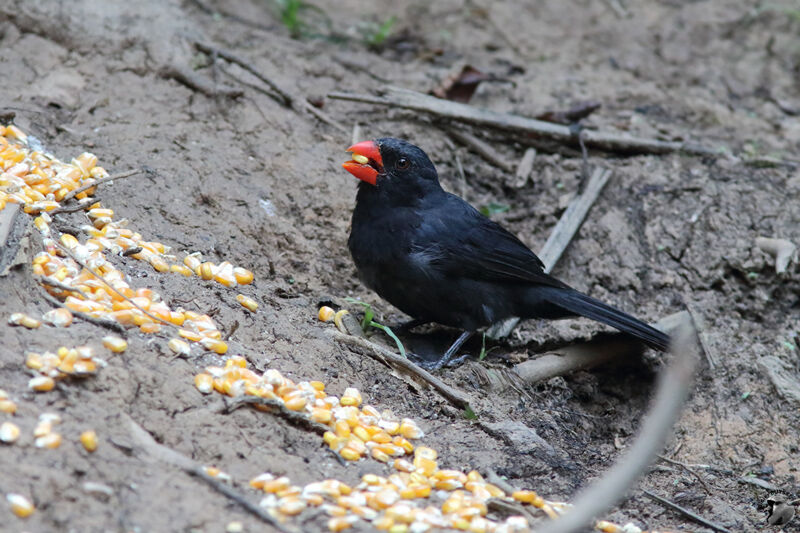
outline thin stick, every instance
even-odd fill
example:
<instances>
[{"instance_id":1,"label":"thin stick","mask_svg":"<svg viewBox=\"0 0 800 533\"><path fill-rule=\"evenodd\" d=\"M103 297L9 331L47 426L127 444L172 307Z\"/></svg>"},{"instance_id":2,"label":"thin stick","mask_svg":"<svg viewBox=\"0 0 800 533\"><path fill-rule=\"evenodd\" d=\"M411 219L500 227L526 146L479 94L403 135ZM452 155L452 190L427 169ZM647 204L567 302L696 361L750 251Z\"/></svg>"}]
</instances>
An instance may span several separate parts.
<instances>
[{"instance_id":1,"label":"thin stick","mask_svg":"<svg viewBox=\"0 0 800 533\"><path fill-rule=\"evenodd\" d=\"M215 55L229 62L237 65L251 74L270 87L274 92L278 94L283 104L288 107L292 107L295 99L289 92L283 89L275 82L251 66L250 62L247 61L226 50L217 48L197 41L193 42L197 49L204 53L211 55Z\"/></svg>"},{"instance_id":2,"label":"thin stick","mask_svg":"<svg viewBox=\"0 0 800 533\"><path fill-rule=\"evenodd\" d=\"M241 89L231 88L219 88L212 82L207 79L197 75L192 71L185 67L176 65L169 65L160 70L160 75L164 78L169 79L173 79L189 88L197 91L209 97L214 97L221 96L231 98L241 97L244 93Z\"/></svg>"},{"instance_id":3,"label":"thin stick","mask_svg":"<svg viewBox=\"0 0 800 533\"><path fill-rule=\"evenodd\" d=\"M134 169L115 174L96 180L92 183L86 183L80 187L70 192L62 199L61 203L66 202L75 197L76 195L89 189L115 180L122 179L144 172L144 169Z\"/></svg>"},{"instance_id":4,"label":"thin stick","mask_svg":"<svg viewBox=\"0 0 800 533\"><path fill-rule=\"evenodd\" d=\"M91 205L99 200L99 197L94 196L81 199L77 204L69 206L63 204L58 207L46 212L52 216L59 214L72 213L84 210L88 208Z\"/></svg>"},{"instance_id":5,"label":"thin stick","mask_svg":"<svg viewBox=\"0 0 800 533\"><path fill-rule=\"evenodd\" d=\"M283 403L277 400L252 396L240 396L226 403L224 412L229 413L244 405L261 405L270 407L278 416L285 419L294 425L299 426L305 429L309 429L320 435L331 429L323 424L315 422L306 416L298 412L289 410Z\"/></svg>"},{"instance_id":6,"label":"thin stick","mask_svg":"<svg viewBox=\"0 0 800 533\"><path fill-rule=\"evenodd\" d=\"M584 221L589 211L599 196L611 175L611 170L596 168L583 192L571 202L552 231L548 239L538 255L545 266L544 270L547 274L552 270ZM489 337L496 339L505 337L515 328L519 321L517 317L512 317L490 327L486 332Z\"/></svg>"},{"instance_id":7,"label":"thin stick","mask_svg":"<svg viewBox=\"0 0 800 533\"><path fill-rule=\"evenodd\" d=\"M262 508L248 499L245 495L240 493L232 487L207 474L200 464L174 450L156 442L152 435L145 430L128 416L124 415L128 420L131 434L142 450L155 459L182 469L187 473L202 480L212 488L240 506L246 511L284 533L291 533L292 531L284 526Z\"/></svg>"},{"instance_id":8,"label":"thin stick","mask_svg":"<svg viewBox=\"0 0 800 533\"><path fill-rule=\"evenodd\" d=\"M461 409L469 409L469 398L466 394L451 387L435 376L406 359L382 347L363 338L344 334L332 328L330 333L337 342L361 349L374 359L413 375L428 383L453 405Z\"/></svg>"},{"instance_id":9,"label":"thin stick","mask_svg":"<svg viewBox=\"0 0 800 533\"><path fill-rule=\"evenodd\" d=\"M674 360L660 377L654 403L639 429L639 435L627 453L618 459L615 465L576 498L573 507L559 519L538 530L550 533L569 533L584 530L594 517L606 512L617 502L641 475L663 447L676 420L690 388L697 358L694 332L690 320L684 319L673 339L670 350Z\"/></svg>"},{"instance_id":10,"label":"thin stick","mask_svg":"<svg viewBox=\"0 0 800 533\"><path fill-rule=\"evenodd\" d=\"M508 515L521 515L526 517L530 525L537 521L537 518L524 506L504 500L496 498L491 498L485 502L489 510L504 513Z\"/></svg>"},{"instance_id":11,"label":"thin stick","mask_svg":"<svg viewBox=\"0 0 800 533\"><path fill-rule=\"evenodd\" d=\"M730 533L730 531L717 523L710 521L683 507L669 500L655 494L645 489L641 489L642 493L665 506L678 512L688 518L709 528L722 533Z\"/></svg>"},{"instance_id":12,"label":"thin stick","mask_svg":"<svg viewBox=\"0 0 800 533\"><path fill-rule=\"evenodd\" d=\"M687 310L691 317L694 327L698 334L698 339L703 353L709 365L710 369L715 369L717 365L717 359L715 351L712 349L707 337L707 328L702 317L691 304L686 301L683 302Z\"/></svg>"},{"instance_id":13,"label":"thin stick","mask_svg":"<svg viewBox=\"0 0 800 533\"><path fill-rule=\"evenodd\" d=\"M413 91L391 86L381 88L382 96L378 96L341 92L328 93L328 98L404 108L431 114L443 118L469 123L474 125L521 133L534 139L549 139L569 146L578 147L577 133L569 127L511 114L496 112L438 98ZM632 137L616 133L586 130L584 138L587 147L616 153L631 154L662 154L676 152L682 152L694 155L717 155L721 151L692 143L662 141L654 139Z\"/></svg>"},{"instance_id":14,"label":"thin stick","mask_svg":"<svg viewBox=\"0 0 800 533\"><path fill-rule=\"evenodd\" d=\"M511 187L518 188L525 186L529 179L531 174L537 153L536 149L530 147L525 150L524 154L517 167L514 181L511 183Z\"/></svg>"},{"instance_id":15,"label":"thin stick","mask_svg":"<svg viewBox=\"0 0 800 533\"><path fill-rule=\"evenodd\" d=\"M503 170L508 173L513 173L514 169L507 161L498 156L497 152L492 147L482 140L468 133L452 128L447 128L447 133L457 141L464 145L493 165Z\"/></svg>"},{"instance_id":16,"label":"thin stick","mask_svg":"<svg viewBox=\"0 0 800 533\"><path fill-rule=\"evenodd\" d=\"M688 464L675 460L669 458L662 455L658 455L659 459L674 465L679 466L692 475L700 482L706 492L710 495L712 492L709 487L699 474L692 469Z\"/></svg>"},{"instance_id":17,"label":"thin stick","mask_svg":"<svg viewBox=\"0 0 800 533\"><path fill-rule=\"evenodd\" d=\"M127 333L124 327L116 321L94 317L85 313L67 308L65 304L45 291L43 291L43 295L46 300L57 307L62 307L67 309L75 316L83 320L96 325L107 328L119 333L123 334Z\"/></svg>"},{"instance_id":18,"label":"thin stick","mask_svg":"<svg viewBox=\"0 0 800 533\"><path fill-rule=\"evenodd\" d=\"M88 295L83 291L81 289L64 284L48 276L44 276L37 279L41 284L46 285L68 292L75 292L81 295L85 299L90 299Z\"/></svg>"}]
</instances>

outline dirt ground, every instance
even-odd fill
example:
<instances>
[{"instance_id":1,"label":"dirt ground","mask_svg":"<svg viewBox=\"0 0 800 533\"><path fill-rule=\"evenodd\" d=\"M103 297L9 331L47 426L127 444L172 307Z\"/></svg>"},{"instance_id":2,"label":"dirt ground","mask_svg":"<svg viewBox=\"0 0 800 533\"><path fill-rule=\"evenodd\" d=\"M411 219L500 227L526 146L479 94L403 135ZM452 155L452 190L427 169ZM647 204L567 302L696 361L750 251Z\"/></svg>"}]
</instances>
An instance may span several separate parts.
<instances>
[{"instance_id":1,"label":"dirt ground","mask_svg":"<svg viewBox=\"0 0 800 533\"><path fill-rule=\"evenodd\" d=\"M727 148L719 157L672 155L617 157L591 152L589 162L612 169L614 175L553 273L576 287L650 321L690 307L705 321L707 346L719 364L701 362L695 388L663 456L693 467L661 461L638 484L734 531L758 531L765 527L765 503L770 485L798 497L800 399L780 395L762 364L765 356L779 359L792 379L799 380L800 272L795 261L784 275L776 275L773 260L755 246L757 236L780 237L800 244L800 12L795 1L632 1L624 18L602 0L480 3L460 0L399 2L350 0L315 4L321 9L301 11L300 40L292 37L269 0L193 1L0 0L0 111L64 161L90 150L111 173L147 165L154 173L117 182L97 194L149 239L253 269L257 281L245 291L261 304L257 314L248 314L234 300L236 290L154 271L131 258L121 262L131 278L159 290L167 301L212 314L229 339L230 349L258 368L275 367L294 379L322 379L335 394L354 385L371 403L417 419L446 465L464 470L493 468L515 485L529 487L552 500L566 500L610 466L632 440L651 399L660 362L655 353L636 361L553 379L526 390L491 394L480 388L468 366L438 372L442 380L469 393L480 422L519 422L547 442L494 438L431 391L416 391L379 363L333 343L316 317L318 302L356 297L373 304L390 324L404 317L359 283L345 245L357 181L340 168L356 121L364 138L407 137L431 154L445 186L479 206L500 202L511 209L493 216L537 251L580 184L580 157L539 152L529 184L511 188L503 171L449 139L442 125L418 114L327 99L329 91L370 92L387 83L427 92L463 62L508 81L481 84L471 104L529 116L592 99L603 105L584 125L668 140L690 140ZM222 531L233 520L253 531L270 528L184 472L133 454L126 418L135 420L161 443L206 465L217 465L257 501L246 481L264 471L290 475L297 484L332 476L353 483L364 473L383 471L374 460L340 466L320 444L319 437L267 414L243 408L224 415L220 396L203 396L192 386L193 375L222 358L209 352L176 359L166 348L167 335L128 334L129 348L93 379L67 384L46 395L27 392L24 352L87 344L99 347L106 330L79 320L67 329L7 327L5 316L20 310L39 316L51 307L31 277L29 261L0 280L0 385L18 402L22 444L0 448L0 491L28 494L38 511L24 522L0 506L5 531ZM525 321L511 340L498 343L484 364L499 366L532 357L544 346L568 343L602 329L583 319L549 324ZM342 131L253 88L265 86L243 70L194 51L192 41L209 43L237 54L299 99L320 104ZM648 529L710 531L634 491L606 518ZM30 435L39 412L60 412L65 443L55 451L34 448ZM177 70L244 92L241 97L209 96L180 82ZM491 134L486 138L500 156L516 166L525 147ZM388 38L376 48L362 38L390 16L397 17ZM100 447L90 456L78 444L77 435L88 426L98 431ZM324 516L313 516L301 526L308 531L326 530ZM86 481L108 485L110 494L84 490ZM480 340L466 346L475 355Z\"/></svg>"}]
</instances>

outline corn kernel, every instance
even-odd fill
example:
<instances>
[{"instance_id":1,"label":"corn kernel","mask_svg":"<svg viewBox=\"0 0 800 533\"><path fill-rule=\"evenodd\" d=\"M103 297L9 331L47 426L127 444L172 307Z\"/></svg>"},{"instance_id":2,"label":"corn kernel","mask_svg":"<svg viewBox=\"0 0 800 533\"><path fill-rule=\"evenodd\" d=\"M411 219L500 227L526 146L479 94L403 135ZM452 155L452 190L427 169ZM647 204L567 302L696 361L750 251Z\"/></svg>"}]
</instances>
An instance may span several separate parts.
<instances>
[{"instance_id":1,"label":"corn kernel","mask_svg":"<svg viewBox=\"0 0 800 533\"><path fill-rule=\"evenodd\" d=\"M351 448L345 447L339 452L342 457L343 458L349 461L357 461L362 457L359 453Z\"/></svg>"},{"instance_id":2,"label":"corn kernel","mask_svg":"<svg viewBox=\"0 0 800 533\"><path fill-rule=\"evenodd\" d=\"M425 435L422 431L413 420L407 418L402 420L399 431L401 435L407 439L417 439L421 438Z\"/></svg>"},{"instance_id":3,"label":"corn kernel","mask_svg":"<svg viewBox=\"0 0 800 533\"><path fill-rule=\"evenodd\" d=\"M286 401L285 404L286 408L293 411L299 411L305 408L307 401L305 397L301 396L295 396Z\"/></svg>"},{"instance_id":4,"label":"corn kernel","mask_svg":"<svg viewBox=\"0 0 800 533\"><path fill-rule=\"evenodd\" d=\"M526 503L530 504L534 502L539 496L533 491L527 490L520 490L512 493L512 498L522 503Z\"/></svg>"},{"instance_id":5,"label":"corn kernel","mask_svg":"<svg viewBox=\"0 0 800 533\"><path fill-rule=\"evenodd\" d=\"M43 316L43 320L47 323L56 327L67 327L73 322L73 315L68 309L62 308L57 308L46 312Z\"/></svg>"},{"instance_id":6,"label":"corn kernel","mask_svg":"<svg viewBox=\"0 0 800 533\"><path fill-rule=\"evenodd\" d=\"M39 448L43 448L54 449L59 447L61 443L62 439L61 435L59 433L51 432L46 434L35 439L35 446Z\"/></svg>"},{"instance_id":7,"label":"corn kernel","mask_svg":"<svg viewBox=\"0 0 800 533\"><path fill-rule=\"evenodd\" d=\"M252 312L256 312L258 305L256 301L242 294L238 294L236 297L237 302L247 309Z\"/></svg>"},{"instance_id":8,"label":"corn kernel","mask_svg":"<svg viewBox=\"0 0 800 533\"><path fill-rule=\"evenodd\" d=\"M169 267L170 272L177 273L182 275L186 277L190 277L194 275L193 271L185 265L174 264Z\"/></svg>"},{"instance_id":9,"label":"corn kernel","mask_svg":"<svg viewBox=\"0 0 800 533\"><path fill-rule=\"evenodd\" d=\"M210 262L203 262L199 267L199 275L202 279L207 281L213 279L215 265Z\"/></svg>"},{"instance_id":10,"label":"corn kernel","mask_svg":"<svg viewBox=\"0 0 800 533\"><path fill-rule=\"evenodd\" d=\"M235 279L238 284L244 285L252 283L254 276L253 272L243 268L239 267L233 268L233 272Z\"/></svg>"},{"instance_id":11,"label":"corn kernel","mask_svg":"<svg viewBox=\"0 0 800 533\"><path fill-rule=\"evenodd\" d=\"M36 376L38 377L31 378L28 383L29 388L38 392L45 392L50 391L54 388L55 384L54 380L52 378L45 376Z\"/></svg>"},{"instance_id":12,"label":"corn kernel","mask_svg":"<svg viewBox=\"0 0 800 533\"><path fill-rule=\"evenodd\" d=\"M0 427L0 441L10 444L15 442L19 438L20 432L19 427L15 424L11 422L4 422Z\"/></svg>"},{"instance_id":13,"label":"corn kernel","mask_svg":"<svg viewBox=\"0 0 800 533\"><path fill-rule=\"evenodd\" d=\"M334 323L337 328L343 333L347 333L347 329L342 321L345 315L349 314L349 311L345 309L341 309L335 313L334 318Z\"/></svg>"},{"instance_id":14,"label":"corn kernel","mask_svg":"<svg viewBox=\"0 0 800 533\"><path fill-rule=\"evenodd\" d=\"M301 513L306 507L306 503L296 497L291 498L282 498L278 505L278 510L282 513L286 515L292 516Z\"/></svg>"},{"instance_id":15,"label":"corn kernel","mask_svg":"<svg viewBox=\"0 0 800 533\"><path fill-rule=\"evenodd\" d=\"M318 319L322 322L329 322L334 319L335 311L331 307L325 306L319 307L318 315Z\"/></svg>"},{"instance_id":16,"label":"corn kernel","mask_svg":"<svg viewBox=\"0 0 800 533\"><path fill-rule=\"evenodd\" d=\"M0 412L8 414L14 414L17 409L16 403L11 400L7 399L2 399L0 402Z\"/></svg>"},{"instance_id":17,"label":"corn kernel","mask_svg":"<svg viewBox=\"0 0 800 533\"><path fill-rule=\"evenodd\" d=\"M354 524L358 517L352 516L347 516L345 517L334 517L329 520L327 525L330 531L337 532L345 530L349 528Z\"/></svg>"},{"instance_id":18,"label":"corn kernel","mask_svg":"<svg viewBox=\"0 0 800 533\"><path fill-rule=\"evenodd\" d=\"M227 351L228 347L225 342L217 339L209 338L203 338L199 341L205 348L216 353L220 355L224 355Z\"/></svg>"},{"instance_id":19,"label":"corn kernel","mask_svg":"<svg viewBox=\"0 0 800 533\"><path fill-rule=\"evenodd\" d=\"M195 253L187 255L183 260L184 265L190 269L194 272L199 268L202 263L201 259L201 255L199 252L195 252Z\"/></svg>"},{"instance_id":20,"label":"corn kernel","mask_svg":"<svg viewBox=\"0 0 800 533\"><path fill-rule=\"evenodd\" d=\"M312 408L311 417L312 420L326 425L331 422L332 418L332 413L329 409L319 408Z\"/></svg>"},{"instance_id":21,"label":"corn kernel","mask_svg":"<svg viewBox=\"0 0 800 533\"><path fill-rule=\"evenodd\" d=\"M178 334L183 337L190 341L194 342L198 342L202 340L203 336L196 332L184 329L179 329Z\"/></svg>"},{"instance_id":22,"label":"corn kernel","mask_svg":"<svg viewBox=\"0 0 800 533\"><path fill-rule=\"evenodd\" d=\"M111 335L103 337L102 342L105 347L114 353L119 353L124 352L127 348L127 341L119 337Z\"/></svg>"},{"instance_id":23,"label":"corn kernel","mask_svg":"<svg viewBox=\"0 0 800 533\"><path fill-rule=\"evenodd\" d=\"M29 500L20 494L9 493L5 496L8 502L11 510L17 517L24 518L28 517L34 512L35 508Z\"/></svg>"},{"instance_id":24,"label":"corn kernel","mask_svg":"<svg viewBox=\"0 0 800 533\"><path fill-rule=\"evenodd\" d=\"M264 492L271 493L276 493L283 490L287 489L290 485L290 481L288 477L283 476L276 479L268 480L264 482L262 489Z\"/></svg>"},{"instance_id":25,"label":"corn kernel","mask_svg":"<svg viewBox=\"0 0 800 533\"><path fill-rule=\"evenodd\" d=\"M96 432L93 430L87 430L80 434L80 442L89 453L94 452L97 448L98 442Z\"/></svg>"},{"instance_id":26,"label":"corn kernel","mask_svg":"<svg viewBox=\"0 0 800 533\"><path fill-rule=\"evenodd\" d=\"M8 321L9 325L19 325L25 327L29 329L35 329L41 326L41 321L38 320L23 313L12 313L10 316Z\"/></svg>"}]
</instances>

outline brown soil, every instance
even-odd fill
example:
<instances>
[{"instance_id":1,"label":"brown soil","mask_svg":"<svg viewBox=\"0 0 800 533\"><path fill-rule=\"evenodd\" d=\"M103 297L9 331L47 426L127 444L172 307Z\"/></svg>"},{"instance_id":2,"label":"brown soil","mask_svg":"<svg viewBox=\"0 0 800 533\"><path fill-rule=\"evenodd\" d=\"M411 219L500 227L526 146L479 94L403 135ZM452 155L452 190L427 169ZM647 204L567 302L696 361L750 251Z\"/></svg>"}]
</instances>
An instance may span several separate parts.
<instances>
[{"instance_id":1,"label":"brown soil","mask_svg":"<svg viewBox=\"0 0 800 533\"><path fill-rule=\"evenodd\" d=\"M618 18L607 2L497 2L483 9L470 2L340 2L321 5L331 24L316 12L306 14L314 32L348 37L292 39L267 1L220 2L216 16L192 1L74 2L0 0L0 110L63 160L91 150L111 172L148 165L155 174L121 181L98 192L103 202L152 240L252 268L257 281L245 290L262 304L251 316L234 301L235 291L175 275L160 275L131 258L121 263L130 276L160 291L167 301L210 313L230 338L231 353L243 354L256 368L275 367L294 379L321 379L338 395L348 386L358 387L371 403L419 420L443 463L458 469L493 468L516 485L530 487L549 499L565 500L605 470L632 440L653 390L658 360L577 373L524 391L490 395L478 388L468 366L441 371L442 379L470 394L480 422L516 421L536 431L554 450L525 440L497 440L430 391L416 391L380 364L333 344L316 318L317 302L354 296L374 304L387 322L399 321L399 313L359 284L345 245L356 182L340 168L355 120L366 139L389 135L411 139L432 155L445 185L478 206L500 201L511 209L494 217L538 250L579 184L580 158L539 153L531 183L519 189L508 188L502 171L460 146L453 146L436 124L410 113L324 99L324 111L345 128L346 134L251 87L255 80L237 67L214 68L190 46L195 39L233 51L299 98L322 100L329 91L369 92L384 82L427 92L463 61L512 82L482 84L471 103L530 116L587 99L603 103L586 125L673 140L689 139L727 147L735 157L639 156L618 159L592 153L589 161L614 169L612 179L554 273L578 288L651 321L682 309L687 302L706 320L708 345L720 361L714 369L702 363L690 401L664 454L693 467L706 484L678 465L661 462L639 484L737 532L764 528L766 489L738 481L750 475L797 495L799 406L780 396L758 361L767 355L781 358L798 380L799 280L796 262L783 277L775 274L772 259L754 245L758 235L800 241L799 119L790 112L800 110L800 15L793 0L766 3L694 1L630 2L630 18ZM26 393L25 351L89 344L100 349L101 328L78 320L68 330L12 328L1 324L0 385L18 401L22 444L0 448L0 491L30 494L39 510L23 523L0 505L3 529L38 531L222 531L230 521L241 520L249 532L265 525L183 471L132 454L126 414L170 448L229 473L240 487L260 472L285 473L300 484L330 476L354 483L364 472L383 470L374 460L343 466L332 460L315 435L254 409L220 414L221 396L202 397L192 385L192 375L221 358L210 353L175 359L166 348L167 335L128 334L130 347L93 378L43 394ZM584 337L600 328L583 320L553 324L526 322L513 342L498 344L485 364L528 358L541 345ZM634 491L607 519L658 529L706 530ZM29 261L0 280L0 317L19 310L38 315L51 308L31 278ZM57 450L38 450L29 442L36 416L43 411L60 412L65 443ZM169 76L176 66L245 92L241 98L208 97ZM392 37L377 51L359 40L362 21L380 21L397 16ZM88 456L76 436L90 426L101 436L99 450ZM496 152L516 165L524 148L495 141ZM89 495L82 487L87 480L111 486L113 496ZM784 165L747 165L743 160L771 156L790 162ZM326 530L323 516L304 524L308 531ZM466 180L458 178L456 156L462 162ZM466 345L475 354L481 342Z\"/></svg>"}]
</instances>

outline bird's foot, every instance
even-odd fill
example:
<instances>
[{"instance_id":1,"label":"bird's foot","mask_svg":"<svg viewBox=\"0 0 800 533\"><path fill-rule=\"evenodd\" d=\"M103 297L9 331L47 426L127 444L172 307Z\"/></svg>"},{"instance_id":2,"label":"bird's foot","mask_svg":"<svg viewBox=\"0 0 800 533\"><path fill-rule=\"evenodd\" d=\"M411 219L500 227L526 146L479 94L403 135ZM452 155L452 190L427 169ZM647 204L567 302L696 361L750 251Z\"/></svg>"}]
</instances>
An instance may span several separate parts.
<instances>
[{"instance_id":1,"label":"bird's foot","mask_svg":"<svg viewBox=\"0 0 800 533\"><path fill-rule=\"evenodd\" d=\"M407 353L408 359L418 366L426 370L431 371L438 370L445 367L455 367L459 366L471 356L468 352L455 358L442 357L438 359L434 360L427 359L412 353Z\"/></svg>"}]
</instances>

